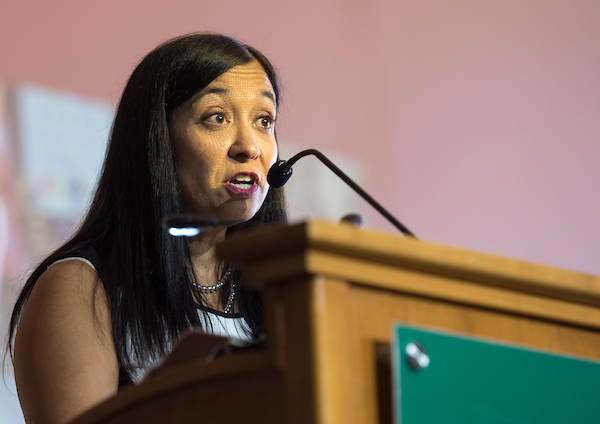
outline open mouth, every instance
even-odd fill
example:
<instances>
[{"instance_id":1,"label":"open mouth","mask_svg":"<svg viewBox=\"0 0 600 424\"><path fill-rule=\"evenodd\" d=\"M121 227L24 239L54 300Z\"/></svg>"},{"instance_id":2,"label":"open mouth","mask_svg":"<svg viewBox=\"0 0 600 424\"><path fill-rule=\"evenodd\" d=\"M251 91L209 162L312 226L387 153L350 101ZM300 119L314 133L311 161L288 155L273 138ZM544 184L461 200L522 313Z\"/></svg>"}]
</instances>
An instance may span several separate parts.
<instances>
[{"instance_id":1,"label":"open mouth","mask_svg":"<svg viewBox=\"0 0 600 424\"><path fill-rule=\"evenodd\" d=\"M229 184L239 189L246 190L250 189L255 183L255 178L249 175L236 175L235 177L228 181Z\"/></svg>"}]
</instances>

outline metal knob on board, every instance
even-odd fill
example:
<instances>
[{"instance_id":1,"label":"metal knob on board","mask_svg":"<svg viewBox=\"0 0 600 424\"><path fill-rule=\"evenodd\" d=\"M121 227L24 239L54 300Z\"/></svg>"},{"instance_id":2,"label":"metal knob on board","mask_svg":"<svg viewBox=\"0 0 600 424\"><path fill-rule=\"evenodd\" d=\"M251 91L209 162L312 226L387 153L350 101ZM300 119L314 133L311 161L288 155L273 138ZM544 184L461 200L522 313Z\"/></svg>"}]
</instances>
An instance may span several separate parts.
<instances>
[{"instance_id":1,"label":"metal knob on board","mask_svg":"<svg viewBox=\"0 0 600 424\"><path fill-rule=\"evenodd\" d=\"M405 356L407 360L410 367L414 370L418 371L428 367L430 363L430 358L425 349L423 345L417 342L408 342L405 348Z\"/></svg>"}]
</instances>

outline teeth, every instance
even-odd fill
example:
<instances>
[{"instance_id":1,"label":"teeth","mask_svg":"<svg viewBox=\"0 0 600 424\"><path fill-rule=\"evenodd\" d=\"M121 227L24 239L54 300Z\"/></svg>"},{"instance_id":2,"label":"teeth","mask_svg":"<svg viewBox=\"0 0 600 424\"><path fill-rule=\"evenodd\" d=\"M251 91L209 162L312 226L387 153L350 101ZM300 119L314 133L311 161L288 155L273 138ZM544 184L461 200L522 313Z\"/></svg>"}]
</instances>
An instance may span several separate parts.
<instances>
[{"instance_id":1,"label":"teeth","mask_svg":"<svg viewBox=\"0 0 600 424\"><path fill-rule=\"evenodd\" d=\"M229 185L230 184L235 187L242 189L249 189L253 186L255 182L253 178L249 175L238 175L229 181Z\"/></svg>"},{"instance_id":2,"label":"teeth","mask_svg":"<svg viewBox=\"0 0 600 424\"><path fill-rule=\"evenodd\" d=\"M253 178L252 180L251 176L245 175L238 175L238 176L231 180L230 179L230 184L238 188L245 189L247 189L251 187L254 183Z\"/></svg>"},{"instance_id":3,"label":"teeth","mask_svg":"<svg viewBox=\"0 0 600 424\"><path fill-rule=\"evenodd\" d=\"M230 184L235 187L239 188L244 189L250 188L252 185L251 183L245 182L240 183L238 182L231 182Z\"/></svg>"}]
</instances>

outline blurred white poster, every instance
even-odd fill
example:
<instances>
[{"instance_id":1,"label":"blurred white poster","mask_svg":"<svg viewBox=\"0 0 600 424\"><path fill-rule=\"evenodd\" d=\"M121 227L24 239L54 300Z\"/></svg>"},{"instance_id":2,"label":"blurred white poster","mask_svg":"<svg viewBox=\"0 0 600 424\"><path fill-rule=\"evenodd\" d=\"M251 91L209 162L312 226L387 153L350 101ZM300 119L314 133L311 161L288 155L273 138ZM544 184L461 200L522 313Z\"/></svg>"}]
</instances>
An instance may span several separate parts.
<instances>
[{"instance_id":1,"label":"blurred white poster","mask_svg":"<svg viewBox=\"0 0 600 424\"><path fill-rule=\"evenodd\" d=\"M75 218L85 207L94 189L103 160L113 115L113 109L108 103L33 85L21 85L15 91L15 110L18 140L22 169L22 177L26 183L26 188L31 207L38 213L63 220Z\"/></svg>"}]
</instances>

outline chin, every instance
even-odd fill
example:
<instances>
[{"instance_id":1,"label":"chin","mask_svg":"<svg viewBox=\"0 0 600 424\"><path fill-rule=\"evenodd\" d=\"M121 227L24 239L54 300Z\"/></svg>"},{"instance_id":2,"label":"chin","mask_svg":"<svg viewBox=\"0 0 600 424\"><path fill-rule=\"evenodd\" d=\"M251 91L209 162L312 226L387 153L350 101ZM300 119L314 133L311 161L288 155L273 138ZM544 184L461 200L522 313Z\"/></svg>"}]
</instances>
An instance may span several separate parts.
<instances>
[{"instance_id":1,"label":"chin","mask_svg":"<svg viewBox=\"0 0 600 424\"><path fill-rule=\"evenodd\" d=\"M248 221L254 217L260 208L259 206L255 207L236 210L230 210L225 213L220 214L219 219L222 220L232 221L238 223L242 223Z\"/></svg>"}]
</instances>

